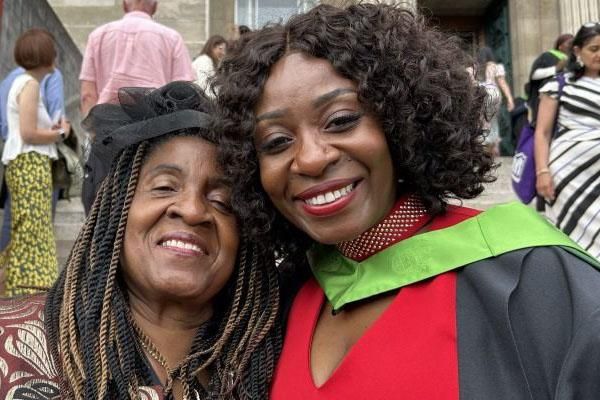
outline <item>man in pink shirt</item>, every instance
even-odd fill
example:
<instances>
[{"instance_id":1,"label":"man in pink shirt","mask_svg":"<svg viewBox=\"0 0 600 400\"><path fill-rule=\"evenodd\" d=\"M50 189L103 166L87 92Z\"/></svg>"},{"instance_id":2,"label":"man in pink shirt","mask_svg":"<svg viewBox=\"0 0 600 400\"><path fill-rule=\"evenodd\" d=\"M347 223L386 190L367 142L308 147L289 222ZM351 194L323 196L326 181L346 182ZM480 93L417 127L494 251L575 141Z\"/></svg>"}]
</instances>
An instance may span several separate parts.
<instances>
[{"instance_id":1,"label":"man in pink shirt","mask_svg":"<svg viewBox=\"0 0 600 400\"><path fill-rule=\"evenodd\" d=\"M81 82L81 112L84 117L96 103L116 102L118 89L122 87L160 87L174 80L195 81L195 75L191 66L191 59L180 34L174 30L151 20L157 9L157 0L123 0L123 8L126 14L122 19L98 27L89 36L83 60L81 73L79 78Z\"/></svg>"},{"instance_id":2,"label":"man in pink shirt","mask_svg":"<svg viewBox=\"0 0 600 400\"><path fill-rule=\"evenodd\" d=\"M83 60L81 73L79 78L81 82L81 112L84 118L95 104L108 102L116 103L119 87L146 87L157 88L176 80L194 81L196 78L191 65L191 59L180 34L175 31L152 20L157 8L157 0L123 0L123 8L126 14L122 19L100 26L90 34ZM93 202L98 187L110 166L111 160L100 159L94 156L92 141L92 150L86 163L82 194L82 201L87 215Z\"/></svg>"}]
</instances>

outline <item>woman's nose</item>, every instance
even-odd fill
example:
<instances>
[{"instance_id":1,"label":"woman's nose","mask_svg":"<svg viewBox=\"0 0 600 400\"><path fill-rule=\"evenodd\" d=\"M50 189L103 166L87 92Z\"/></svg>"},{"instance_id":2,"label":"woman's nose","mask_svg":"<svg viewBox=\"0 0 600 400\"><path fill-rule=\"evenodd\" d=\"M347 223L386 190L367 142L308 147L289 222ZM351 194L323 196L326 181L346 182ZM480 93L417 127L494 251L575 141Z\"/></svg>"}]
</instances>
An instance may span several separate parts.
<instances>
[{"instance_id":1,"label":"woman's nose","mask_svg":"<svg viewBox=\"0 0 600 400\"><path fill-rule=\"evenodd\" d=\"M292 165L292 171L299 174L311 176L319 176L323 174L329 165L335 164L339 158L340 154L339 149L326 141L317 133L309 133L300 138Z\"/></svg>"},{"instance_id":2,"label":"woman's nose","mask_svg":"<svg viewBox=\"0 0 600 400\"><path fill-rule=\"evenodd\" d=\"M210 206L207 201L202 195L195 191L188 191L181 194L177 200L170 206L167 213L169 217L175 218L178 217L182 219L185 223L191 226L208 223L212 222L212 215L209 209Z\"/></svg>"}]
</instances>

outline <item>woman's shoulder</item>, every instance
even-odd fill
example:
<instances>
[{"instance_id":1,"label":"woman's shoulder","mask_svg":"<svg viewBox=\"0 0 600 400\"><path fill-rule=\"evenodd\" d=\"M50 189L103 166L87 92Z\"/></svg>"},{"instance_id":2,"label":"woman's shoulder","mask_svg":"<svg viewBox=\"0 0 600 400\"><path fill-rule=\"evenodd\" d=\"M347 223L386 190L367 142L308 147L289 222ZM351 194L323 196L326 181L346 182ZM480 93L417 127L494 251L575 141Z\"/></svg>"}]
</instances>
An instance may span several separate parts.
<instances>
[{"instance_id":1,"label":"woman's shoulder","mask_svg":"<svg viewBox=\"0 0 600 400\"><path fill-rule=\"evenodd\" d=\"M23 73L16 78L13 82L9 91L8 98L10 102L10 99L15 99L22 92L26 85L30 85L39 87L39 83L29 74Z\"/></svg>"},{"instance_id":2,"label":"woman's shoulder","mask_svg":"<svg viewBox=\"0 0 600 400\"><path fill-rule=\"evenodd\" d=\"M192 65L193 67L198 68L202 66L208 66L208 65L212 66L212 59L206 54L201 54L193 60Z\"/></svg>"},{"instance_id":3,"label":"woman's shoulder","mask_svg":"<svg viewBox=\"0 0 600 400\"><path fill-rule=\"evenodd\" d=\"M600 311L600 272L596 266L569 250L560 246L540 246L517 250L475 263L465 268L461 273L466 281L475 286L484 285L492 289L489 293L507 304L510 310L519 310L520 316L524 310L533 310L550 312L555 316L562 313L562 318L572 318L582 321Z\"/></svg>"},{"instance_id":4,"label":"woman's shoulder","mask_svg":"<svg viewBox=\"0 0 600 400\"><path fill-rule=\"evenodd\" d=\"M46 294L36 294L38 295L33 295L5 298L0 298L0 321L1 321L13 318L23 318L29 315L44 311L46 299Z\"/></svg>"},{"instance_id":5,"label":"woman's shoulder","mask_svg":"<svg viewBox=\"0 0 600 400\"><path fill-rule=\"evenodd\" d=\"M573 79L573 73L569 72L559 74L547 79L543 84L539 90L539 93L547 94L553 97L557 96L559 90L561 86L567 86L575 84L575 82Z\"/></svg>"},{"instance_id":6,"label":"woman's shoulder","mask_svg":"<svg viewBox=\"0 0 600 400\"><path fill-rule=\"evenodd\" d=\"M509 383L527 381L529 385L526 391L520 384L510 389L521 392L509 398L517 398L530 389L540 398L593 399L600 393L600 382L595 374L600 353L600 272L590 263L559 246L542 246L517 250L467 266L457 274L457 304L462 305L457 310L457 322L462 333L458 342L469 344L461 354L464 367L462 375L465 393L472 392L489 399L509 388ZM480 365L490 365L485 377L481 375ZM488 364L490 351L494 352L495 362L493 366ZM490 393L482 393L481 387L488 388ZM473 343L480 343L481 347L476 346L468 347Z\"/></svg>"},{"instance_id":7,"label":"woman's shoulder","mask_svg":"<svg viewBox=\"0 0 600 400\"><path fill-rule=\"evenodd\" d=\"M26 394L32 398L58 398L60 394L57 382L58 378L57 370L48 347L48 342L44 322L45 295L38 295L0 300L0 398L20 398L18 393Z\"/></svg>"},{"instance_id":8,"label":"woman's shoulder","mask_svg":"<svg viewBox=\"0 0 600 400\"><path fill-rule=\"evenodd\" d=\"M30 333L34 333L40 339L45 336L44 315L46 296L41 294L39 295L34 295L11 298L6 298L0 299L0 341L5 341L12 334L19 335L24 326ZM7 348L0 345L0 353Z\"/></svg>"}]
</instances>

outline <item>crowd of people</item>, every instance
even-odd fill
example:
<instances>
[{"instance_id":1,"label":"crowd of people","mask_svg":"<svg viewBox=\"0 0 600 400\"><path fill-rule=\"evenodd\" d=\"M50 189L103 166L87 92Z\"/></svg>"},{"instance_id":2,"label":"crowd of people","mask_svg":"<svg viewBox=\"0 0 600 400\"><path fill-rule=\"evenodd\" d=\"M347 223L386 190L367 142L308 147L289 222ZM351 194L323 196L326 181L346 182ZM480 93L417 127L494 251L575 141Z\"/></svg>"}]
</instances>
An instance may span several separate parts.
<instances>
[{"instance_id":1,"label":"crowd of people","mask_svg":"<svg viewBox=\"0 0 600 400\"><path fill-rule=\"evenodd\" d=\"M597 366L600 361L600 203L600 26L599 22L584 25L574 36L560 35L553 50L543 54L533 63L529 86L529 122L535 129L536 188L555 227L532 208L516 202L481 211L457 205L455 200L476 198L494 178L500 137L496 113L503 96L510 111L515 105L503 66L485 46L474 57L463 50L461 40L430 27L422 17L398 5L361 3L347 6L322 5L253 31L241 26L234 40L213 35L193 62L179 33L152 20L157 0L123 0L125 17L95 29L89 36L80 76L83 125L91 140L83 197L87 217L65 265L59 272L52 228L53 189L51 160L58 158L57 147L73 133L66 114L53 36L41 28L24 32L14 45L17 68L0 84L0 100L6 187L5 216L9 240L0 256L4 299L0 300L0 398L137 399L516 399L593 400L600 396Z\"/></svg>"}]
</instances>

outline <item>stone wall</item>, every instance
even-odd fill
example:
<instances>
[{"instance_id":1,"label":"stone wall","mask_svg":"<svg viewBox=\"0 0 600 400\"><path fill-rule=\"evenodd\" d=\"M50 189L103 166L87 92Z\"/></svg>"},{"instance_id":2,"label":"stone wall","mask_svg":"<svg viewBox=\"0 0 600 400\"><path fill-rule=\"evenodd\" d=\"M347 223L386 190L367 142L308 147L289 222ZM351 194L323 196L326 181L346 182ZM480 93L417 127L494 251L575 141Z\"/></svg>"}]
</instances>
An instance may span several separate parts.
<instances>
[{"instance_id":1,"label":"stone wall","mask_svg":"<svg viewBox=\"0 0 600 400\"><path fill-rule=\"evenodd\" d=\"M588 22L598 21L600 12L600 0L560 0L561 31L575 34L582 25Z\"/></svg>"},{"instance_id":2,"label":"stone wall","mask_svg":"<svg viewBox=\"0 0 600 400\"><path fill-rule=\"evenodd\" d=\"M81 53L46 0L29 0L25 1L4 1L0 36L0 77L4 77L9 71L16 67L13 56L14 43L20 34L29 29L35 27L43 28L51 32L55 36L58 54L57 65L63 74L65 83L65 91L66 113L73 123L75 128L79 126L80 119L78 110L79 106L79 82L78 78L82 57Z\"/></svg>"},{"instance_id":3,"label":"stone wall","mask_svg":"<svg viewBox=\"0 0 600 400\"><path fill-rule=\"evenodd\" d=\"M525 2L514 0L509 3L512 45L513 74L515 95L524 95L524 84L529 81L530 68L534 60L543 52L552 48L554 41L560 32L559 19L560 12L558 0L533 0Z\"/></svg>"},{"instance_id":4,"label":"stone wall","mask_svg":"<svg viewBox=\"0 0 600 400\"><path fill-rule=\"evenodd\" d=\"M216 29L220 32L227 24L227 20L233 21L233 0L159 0L157 13L154 17L155 21L174 29L182 35L192 58L198 53L211 32L209 15L213 12L224 15L215 19ZM84 51L88 35L97 27L108 22L120 19L123 15L122 0L48 0L82 52ZM231 12L226 11L231 7Z\"/></svg>"},{"instance_id":5,"label":"stone wall","mask_svg":"<svg viewBox=\"0 0 600 400\"><path fill-rule=\"evenodd\" d=\"M228 38L233 38L234 34L235 26L234 22L235 18L235 0L209 0L209 15L210 13L209 32L211 36L217 34Z\"/></svg>"}]
</instances>

